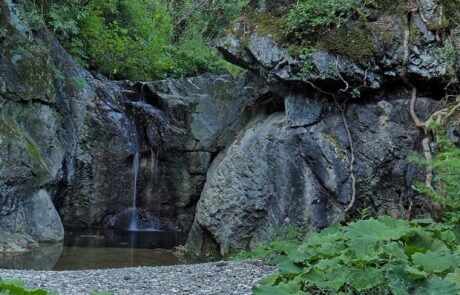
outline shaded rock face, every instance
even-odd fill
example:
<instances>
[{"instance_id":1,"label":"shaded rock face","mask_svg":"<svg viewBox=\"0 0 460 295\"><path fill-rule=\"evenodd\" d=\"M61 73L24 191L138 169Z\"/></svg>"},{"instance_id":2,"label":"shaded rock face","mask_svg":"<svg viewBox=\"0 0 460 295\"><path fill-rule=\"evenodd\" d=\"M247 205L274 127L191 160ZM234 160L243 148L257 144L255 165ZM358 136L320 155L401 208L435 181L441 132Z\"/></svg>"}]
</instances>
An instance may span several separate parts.
<instances>
[{"instance_id":1,"label":"shaded rock face","mask_svg":"<svg viewBox=\"0 0 460 295\"><path fill-rule=\"evenodd\" d=\"M264 83L252 76L239 79L235 79L229 75L205 75L193 78L126 85L124 93L128 111L139 131L141 159L138 206L159 218L169 225L173 224L182 229L189 230L192 224L196 205L205 182L208 169L215 156L233 141L236 135L246 124L252 112L250 106L267 90Z\"/></svg>"},{"instance_id":2,"label":"shaded rock face","mask_svg":"<svg viewBox=\"0 0 460 295\"><path fill-rule=\"evenodd\" d=\"M323 114L322 120L301 126L290 126L287 113L278 113L254 118L228 149L219 156L208 173L208 178L198 205L195 221L187 245L190 250L196 254L210 253L217 251L222 255L252 247L271 238L269 234L272 227L287 224L307 223L313 229L321 229L332 223L346 220L343 212L351 200L350 160L351 156L348 138L340 112L330 106L331 111ZM359 198L359 206L369 207L377 214L387 214L397 217L406 217L411 204L420 202L411 188L413 181L424 174L419 168L409 163L407 159L415 151L419 150L420 133L414 125L406 124L410 122L408 100L397 93L386 94L384 100L370 104L351 104L348 108L347 115L355 148L356 163L354 168ZM432 99L421 99L417 108L423 112L436 104ZM286 109L291 108L292 99L286 99ZM308 103L315 98L302 97ZM305 118L309 118L309 111L304 111Z\"/></svg>"},{"instance_id":3,"label":"shaded rock face","mask_svg":"<svg viewBox=\"0 0 460 295\"><path fill-rule=\"evenodd\" d=\"M75 62L50 33L44 31L32 32L12 1L2 0L1 5L1 26L7 29L7 34L0 41L0 246L10 252L20 251L41 242L61 241L63 237L63 226L112 226L126 228L135 187L133 161L136 154L140 154L137 188L137 211L142 224L154 224L169 229L178 227L187 230L191 227L195 211L195 206L205 182L207 170L216 155L233 141L234 137L249 119L252 105L267 90L264 83L251 76L236 79L229 75L206 75L194 78L146 83L119 82L96 79Z\"/></svg>"},{"instance_id":4,"label":"shaded rock face","mask_svg":"<svg viewBox=\"0 0 460 295\"><path fill-rule=\"evenodd\" d=\"M1 26L8 30L6 37L0 40L0 231L0 244L6 252L17 252L41 242L62 241L64 234L63 225L101 225L107 216L129 206L133 176L130 160L138 145L135 128L123 109L120 89L113 83L95 80L89 73L81 69L48 32L31 32L11 1L0 1Z\"/></svg>"}]
</instances>

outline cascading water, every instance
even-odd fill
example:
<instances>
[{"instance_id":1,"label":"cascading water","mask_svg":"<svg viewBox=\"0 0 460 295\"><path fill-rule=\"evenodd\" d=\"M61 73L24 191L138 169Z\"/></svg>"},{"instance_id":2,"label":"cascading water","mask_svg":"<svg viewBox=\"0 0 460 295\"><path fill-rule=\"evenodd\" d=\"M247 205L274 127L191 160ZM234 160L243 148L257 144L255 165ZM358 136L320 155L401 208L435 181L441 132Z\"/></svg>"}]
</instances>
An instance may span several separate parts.
<instances>
[{"instance_id":1,"label":"cascading water","mask_svg":"<svg viewBox=\"0 0 460 295\"><path fill-rule=\"evenodd\" d=\"M137 201L137 186L138 174L140 162L140 155L138 151L134 156L133 160L133 164L134 180L133 189L131 215L131 221L128 229L131 231L135 231L138 230L137 217L137 209L136 205Z\"/></svg>"}]
</instances>

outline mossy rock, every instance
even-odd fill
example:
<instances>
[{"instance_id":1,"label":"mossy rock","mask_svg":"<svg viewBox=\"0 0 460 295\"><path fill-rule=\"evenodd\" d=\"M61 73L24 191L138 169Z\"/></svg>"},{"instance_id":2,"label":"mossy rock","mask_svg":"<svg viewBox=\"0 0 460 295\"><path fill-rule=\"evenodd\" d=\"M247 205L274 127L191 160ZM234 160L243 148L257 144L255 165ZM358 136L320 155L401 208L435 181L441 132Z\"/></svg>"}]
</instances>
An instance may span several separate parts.
<instances>
[{"instance_id":1,"label":"mossy rock","mask_svg":"<svg viewBox=\"0 0 460 295\"><path fill-rule=\"evenodd\" d=\"M444 28L452 28L459 25L460 23L460 0L440 0L440 4L442 5L445 18L441 24Z\"/></svg>"},{"instance_id":2,"label":"mossy rock","mask_svg":"<svg viewBox=\"0 0 460 295\"><path fill-rule=\"evenodd\" d=\"M330 31L321 37L315 47L318 49L326 50L336 54L348 57L354 62L364 64L369 63L377 52L377 48L372 34L369 29L367 29L365 25L357 24L350 29L342 28Z\"/></svg>"},{"instance_id":3,"label":"mossy rock","mask_svg":"<svg viewBox=\"0 0 460 295\"><path fill-rule=\"evenodd\" d=\"M20 134L19 131L16 126L15 126L6 120L4 118L0 117L0 137L3 137L8 140L17 140L20 138Z\"/></svg>"},{"instance_id":4,"label":"mossy rock","mask_svg":"<svg viewBox=\"0 0 460 295\"><path fill-rule=\"evenodd\" d=\"M323 139L327 141L333 145L336 153L338 157L341 161L344 161L345 159L345 153L342 148L341 148L337 138L332 134L325 134L323 137Z\"/></svg>"},{"instance_id":5,"label":"mossy rock","mask_svg":"<svg viewBox=\"0 0 460 295\"><path fill-rule=\"evenodd\" d=\"M25 36L19 33L15 33L5 39L0 50L0 73L2 73L0 79L6 87L0 87L0 95L7 99L17 101L40 101L51 104L55 102L56 91L53 80L52 62L48 54L48 50L46 46L35 41L25 40Z\"/></svg>"}]
</instances>

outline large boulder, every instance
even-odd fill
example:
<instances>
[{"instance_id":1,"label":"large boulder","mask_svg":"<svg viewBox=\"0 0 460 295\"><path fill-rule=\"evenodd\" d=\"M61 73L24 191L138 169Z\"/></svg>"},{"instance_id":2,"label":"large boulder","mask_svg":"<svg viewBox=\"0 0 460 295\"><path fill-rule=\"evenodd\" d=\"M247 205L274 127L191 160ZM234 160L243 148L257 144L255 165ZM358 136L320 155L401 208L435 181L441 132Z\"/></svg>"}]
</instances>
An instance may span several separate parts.
<instances>
[{"instance_id":1,"label":"large boulder","mask_svg":"<svg viewBox=\"0 0 460 295\"><path fill-rule=\"evenodd\" d=\"M208 173L208 178L198 205L194 224L187 243L187 249L196 255L217 253L223 255L253 247L270 239L270 230L275 226L303 223L313 230L321 229L332 223L346 220L345 209L350 204L352 195L352 182L350 170L351 149L341 112L330 102L329 108L325 107L320 120L312 120L312 111L299 109L307 120L304 125L290 125L289 116L282 112L255 117L240 134L230 147L217 157ZM422 175L422 170L408 161L409 156L419 149L421 137L419 130L410 121L408 100L400 98L406 93L388 93L385 99L377 103L349 105L346 115L354 146L355 161L353 170L357 181L358 201L354 206L368 208L375 214L387 214L397 217L407 217L420 201L411 188L412 183ZM436 103L432 100L420 99L417 107L421 116L427 116L430 108ZM317 105L318 98L303 96L306 105ZM286 109L292 109L296 100L289 97L286 101Z\"/></svg>"}]
</instances>

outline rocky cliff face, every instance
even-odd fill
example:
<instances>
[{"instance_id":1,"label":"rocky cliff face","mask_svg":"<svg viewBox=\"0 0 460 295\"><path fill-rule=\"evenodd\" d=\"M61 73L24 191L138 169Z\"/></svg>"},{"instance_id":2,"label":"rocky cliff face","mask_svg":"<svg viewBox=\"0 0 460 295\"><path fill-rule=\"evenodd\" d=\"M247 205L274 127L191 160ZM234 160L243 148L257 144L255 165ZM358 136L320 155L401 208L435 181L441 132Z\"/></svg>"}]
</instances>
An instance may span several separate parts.
<instances>
[{"instance_id":1,"label":"rocky cliff face","mask_svg":"<svg viewBox=\"0 0 460 295\"><path fill-rule=\"evenodd\" d=\"M429 23L439 23L439 1L422 1L422 5L412 12L409 21L400 16L384 13L367 24L372 29L375 39L364 45L376 48L371 61L360 63L324 50L314 51L308 63L309 72L304 72L305 61L290 54L288 49L276 43L274 34L259 32L262 25L243 19L235 25L229 36L222 39L218 48L227 59L263 77L269 86L273 95L285 108L254 117L231 145L217 157L208 173L208 179L197 207L197 212L186 248L196 255L214 253L224 255L251 247L270 239L270 231L273 226L302 223L314 230L323 228L333 222L342 221L359 208L370 208L373 214L386 214L402 218L429 213L430 206L411 189L414 182L424 177L424 171L407 161L410 155L421 150L422 132L415 125L409 113L412 87L419 89L415 112L424 121L445 102L439 102L445 87L457 83L460 66L457 27L441 36L435 29L429 27ZM459 142L460 115L456 115L447 127L453 141ZM267 16L267 1L259 1L254 20ZM439 55L444 50L451 52L448 59ZM456 47L447 49L452 43Z\"/></svg>"},{"instance_id":2,"label":"rocky cliff face","mask_svg":"<svg viewBox=\"0 0 460 295\"><path fill-rule=\"evenodd\" d=\"M66 224L89 225L101 223L104 217L118 209L113 203L128 206L132 176L132 171L129 159L136 149L137 141L133 125L122 109L119 89L114 84L95 80L90 74L79 67L48 32L31 32L11 1L1 1L1 26L8 31L1 39L0 68L0 143L1 154L0 191L1 232L6 235L19 235L38 242L58 241L63 239L63 226L53 203L57 205L62 221ZM5 246L11 248L7 242Z\"/></svg>"},{"instance_id":3,"label":"rocky cliff face","mask_svg":"<svg viewBox=\"0 0 460 295\"><path fill-rule=\"evenodd\" d=\"M153 82L110 81L96 78L76 64L49 32L31 31L11 0L0 0L0 26L8 31L0 40L0 251L20 251L38 243L63 240L63 226L105 226L126 227L129 222L134 183L133 161L138 153L140 160L137 187L137 215L142 224L191 230L186 249L197 255L215 253L222 255L256 245L270 238L270 228L284 224L305 223L313 230L324 228L334 221L343 221L360 208L370 208L372 213L406 217L423 214L430 211L424 200L410 188L415 180L423 178L423 170L407 161L410 155L421 150L422 133L413 123L409 112L410 90L401 75L406 68L409 81L420 89L415 112L424 120L440 105L443 89L459 72L459 60L455 54L455 63L446 63L435 49L447 37L459 49L458 34L455 28L446 36L436 36L436 32L429 29L419 14L414 13L412 29L418 39L407 47L404 40L404 25L400 18L383 14L371 24L377 30L386 23L385 43L378 38L373 62L365 65L323 50L316 51L311 60L312 71L301 74L302 62L277 43L271 34L243 30L247 24L236 24L232 34L222 40L219 49L228 60L247 69L248 73L238 79L226 74ZM455 117L447 128L453 140L460 144L460 116ZM430 0L427 7L423 17L436 17ZM335 99L329 94L346 88L348 94ZM352 202L355 188L357 198L352 210L346 214L346 209ZM352 98L349 90L358 88L362 96ZM257 13L266 13L263 0ZM409 53L407 65L403 67L406 48Z\"/></svg>"},{"instance_id":4,"label":"rocky cliff face","mask_svg":"<svg viewBox=\"0 0 460 295\"><path fill-rule=\"evenodd\" d=\"M112 226L126 228L129 223L134 185L133 158L140 153L140 167L138 183L138 218L146 224L164 228L177 228L188 230L192 225L196 204L205 181L207 170L216 155L233 141L236 133L244 127L248 118L247 103L256 100L264 90L264 83L253 77L235 79L229 75L214 76L210 75L180 80L170 80L153 83L112 82L95 78L76 63L49 32L43 31L31 31L13 1L3 0L1 4L1 27L7 30L0 40L0 231L1 251L21 251L40 242L52 242L63 240L63 226Z\"/></svg>"}]
</instances>

